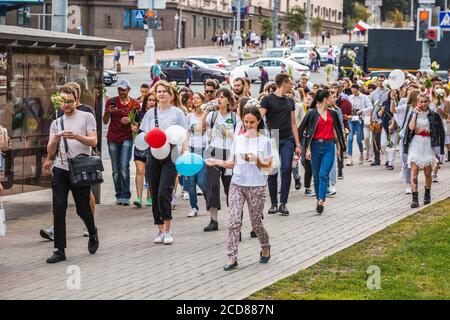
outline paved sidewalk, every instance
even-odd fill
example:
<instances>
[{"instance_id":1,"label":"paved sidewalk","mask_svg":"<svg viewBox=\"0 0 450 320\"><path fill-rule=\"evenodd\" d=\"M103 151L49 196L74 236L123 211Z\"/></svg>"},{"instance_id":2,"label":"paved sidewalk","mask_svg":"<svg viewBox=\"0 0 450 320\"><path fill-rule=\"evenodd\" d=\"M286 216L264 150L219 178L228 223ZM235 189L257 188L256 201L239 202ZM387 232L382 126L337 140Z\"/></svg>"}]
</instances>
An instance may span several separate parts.
<instances>
[{"instance_id":1,"label":"paved sidewalk","mask_svg":"<svg viewBox=\"0 0 450 320\"><path fill-rule=\"evenodd\" d=\"M201 214L196 218L187 218L188 202L178 199L174 216L173 229L175 241L171 246L157 245L152 243L155 233L150 208L138 209L114 206L111 176L107 173L102 194L103 204L97 207L96 220L99 228L100 248L96 255L90 255L87 250L87 238L81 236L83 229L81 221L74 213L74 205L70 205L67 222L68 238L67 261L50 266L44 262L54 249L52 243L39 237L39 229L51 223L51 194L49 190L4 197L7 218L7 236L0 239L0 299L242 299L259 290L355 243L417 211L409 208L410 196L403 194L403 186L399 178L398 165L395 171L387 171L382 167L373 168L366 164L344 168L345 179L337 184L337 195L327 201L326 209L322 217L315 214L315 200L304 196L304 187L299 191L292 190L288 206L291 211L291 216L266 215L264 221L271 239L272 257L267 265L259 264L259 241L250 238L250 225L247 212L244 214L243 239L239 248L239 268L231 272L223 271L222 266L226 261L227 209L219 213L219 231L206 234L202 230L209 220L204 210L204 200L200 201ZM433 183L432 194L433 202L449 197L450 166L445 162L439 174L441 183ZM69 290L66 285L69 279L68 266L79 266L81 273L81 290ZM420 203L423 204L423 177L421 172L420 179ZM105 161L106 169L110 172L109 162Z\"/></svg>"}]
</instances>

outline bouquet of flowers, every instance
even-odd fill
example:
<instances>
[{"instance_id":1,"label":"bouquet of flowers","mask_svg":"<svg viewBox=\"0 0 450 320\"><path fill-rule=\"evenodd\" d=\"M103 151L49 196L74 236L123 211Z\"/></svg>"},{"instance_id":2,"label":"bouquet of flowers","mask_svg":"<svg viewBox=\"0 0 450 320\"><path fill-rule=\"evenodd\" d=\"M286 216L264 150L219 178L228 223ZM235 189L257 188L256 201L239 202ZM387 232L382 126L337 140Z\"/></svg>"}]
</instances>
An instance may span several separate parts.
<instances>
[{"instance_id":1,"label":"bouquet of flowers","mask_svg":"<svg viewBox=\"0 0 450 320\"><path fill-rule=\"evenodd\" d=\"M329 81L329 77L331 73L332 72L336 70L336 66L332 64L327 64L325 68L326 75L327 77L327 81Z\"/></svg>"},{"instance_id":2,"label":"bouquet of flowers","mask_svg":"<svg viewBox=\"0 0 450 320\"><path fill-rule=\"evenodd\" d=\"M425 86L428 89L430 89L432 86L431 78L429 77L425 77L427 78L423 78L421 81L421 84Z\"/></svg>"},{"instance_id":3,"label":"bouquet of flowers","mask_svg":"<svg viewBox=\"0 0 450 320\"><path fill-rule=\"evenodd\" d=\"M290 64L287 69L287 72L289 76L293 81L294 78L294 69Z\"/></svg>"},{"instance_id":4,"label":"bouquet of flowers","mask_svg":"<svg viewBox=\"0 0 450 320\"><path fill-rule=\"evenodd\" d=\"M67 99L66 99L58 92L56 92L51 95L51 100L53 107L56 111L60 109L66 103Z\"/></svg>"},{"instance_id":5,"label":"bouquet of flowers","mask_svg":"<svg viewBox=\"0 0 450 320\"><path fill-rule=\"evenodd\" d=\"M342 67L340 67L340 70L343 78L347 77L347 73L346 70Z\"/></svg>"},{"instance_id":6,"label":"bouquet of flowers","mask_svg":"<svg viewBox=\"0 0 450 320\"><path fill-rule=\"evenodd\" d=\"M438 61L433 61L432 65L431 63L431 68L435 76L436 74L437 76L437 71L439 70L440 66L437 62Z\"/></svg>"},{"instance_id":7,"label":"bouquet of flowers","mask_svg":"<svg viewBox=\"0 0 450 320\"><path fill-rule=\"evenodd\" d=\"M441 106L442 102L444 99L445 95L445 91L443 89L439 88L435 90L435 94L437 101L437 106Z\"/></svg>"},{"instance_id":8,"label":"bouquet of flowers","mask_svg":"<svg viewBox=\"0 0 450 320\"><path fill-rule=\"evenodd\" d=\"M359 65L354 64L353 67L353 71L355 75L359 77L362 76L363 71L362 71L361 67L357 66Z\"/></svg>"},{"instance_id":9,"label":"bouquet of flowers","mask_svg":"<svg viewBox=\"0 0 450 320\"><path fill-rule=\"evenodd\" d=\"M138 110L138 108L134 105L132 105L130 109L128 114L128 118L130 122L130 125L134 125L136 121L136 117ZM132 135L133 139L134 140L137 134L136 132L132 131Z\"/></svg>"},{"instance_id":10,"label":"bouquet of flowers","mask_svg":"<svg viewBox=\"0 0 450 320\"><path fill-rule=\"evenodd\" d=\"M356 51L350 50L347 51L347 56L351 61L352 65L355 65L356 58L357 56L355 52Z\"/></svg>"}]
</instances>

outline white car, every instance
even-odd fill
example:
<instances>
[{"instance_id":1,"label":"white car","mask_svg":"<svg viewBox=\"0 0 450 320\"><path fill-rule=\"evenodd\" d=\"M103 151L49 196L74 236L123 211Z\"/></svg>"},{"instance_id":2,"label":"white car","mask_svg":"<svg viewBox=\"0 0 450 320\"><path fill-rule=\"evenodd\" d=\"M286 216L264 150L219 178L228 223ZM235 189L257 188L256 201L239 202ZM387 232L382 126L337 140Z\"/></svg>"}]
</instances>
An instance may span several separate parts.
<instances>
[{"instance_id":1,"label":"white car","mask_svg":"<svg viewBox=\"0 0 450 320\"><path fill-rule=\"evenodd\" d=\"M268 49L264 50L263 54L262 54L261 58L288 58L290 57L292 53L290 49L288 48L270 48L272 49Z\"/></svg>"},{"instance_id":2,"label":"white car","mask_svg":"<svg viewBox=\"0 0 450 320\"><path fill-rule=\"evenodd\" d=\"M199 55L197 56L191 56L187 57L187 59L191 59L203 62L205 64L211 67L216 68L222 69L229 70L231 69L231 65L226 58L225 58L221 56L205 55Z\"/></svg>"},{"instance_id":3,"label":"white car","mask_svg":"<svg viewBox=\"0 0 450 320\"><path fill-rule=\"evenodd\" d=\"M299 80L302 74L310 75L309 68L294 61L289 59L275 58L260 58L252 64L241 66L235 68L229 78L234 78L233 74L238 76L240 75L244 75L249 78L253 82L260 81L261 70L259 70L259 66L263 66L266 71L267 71L269 76L269 80L274 80L275 76L281 72L281 65L283 62L286 66L287 71L292 67L293 70L294 80L295 81Z\"/></svg>"},{"instance_id":4,"label":"white car","mask_svg":"<svg viewBox=\"0 0 450 320\"><path fill-rule=\"evenodd\" d=\"M292 50L292 58L295 62L308 66L309 64L309 53L312 48L311 46L307 45L297 45L299 46L294 46Z\"/></svg>"}]
</instances>

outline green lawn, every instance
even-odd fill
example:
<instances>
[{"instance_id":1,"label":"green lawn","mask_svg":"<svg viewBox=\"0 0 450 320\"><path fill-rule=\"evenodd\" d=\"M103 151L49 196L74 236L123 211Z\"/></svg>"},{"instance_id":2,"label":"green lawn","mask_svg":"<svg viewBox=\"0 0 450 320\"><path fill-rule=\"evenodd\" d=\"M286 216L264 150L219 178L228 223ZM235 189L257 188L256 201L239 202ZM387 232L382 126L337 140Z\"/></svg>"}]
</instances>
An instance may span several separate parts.
<instances>
[{"instance_id":1,"label":"green lawn","mask_svg":"<svg viewBox=\"0 0 450 320\"><path fill-rule=\"evenodd\" d=\"M450 198L431 206L340 252L323 260L307 269L280 281L252 295L248 299L374 299L450 299ZM366 273L370 265L379 267L381 272L380 290L367 288L367 279L373 280L373 274Z\"/></svg>"}]
</instances>

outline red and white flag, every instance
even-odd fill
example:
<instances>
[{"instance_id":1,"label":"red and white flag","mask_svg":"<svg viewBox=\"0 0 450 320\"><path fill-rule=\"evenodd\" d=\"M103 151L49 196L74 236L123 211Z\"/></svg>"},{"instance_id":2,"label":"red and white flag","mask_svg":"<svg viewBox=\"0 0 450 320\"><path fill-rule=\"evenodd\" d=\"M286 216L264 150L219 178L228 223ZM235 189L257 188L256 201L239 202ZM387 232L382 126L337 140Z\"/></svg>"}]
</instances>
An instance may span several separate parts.
<instances>
[{"instance_id":1,"label":"red and white flag","mask_svg":"<svg viewBox=\"0 0 450 320\"><path fill-rule=\"evenodd\" d=\"M361 20L359 20L359 21L355 27L359 30L361 31L365 31L371 28L370 27L368 24Z\"/></svg>"}]
</instances>

